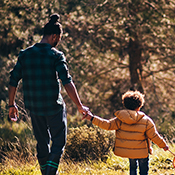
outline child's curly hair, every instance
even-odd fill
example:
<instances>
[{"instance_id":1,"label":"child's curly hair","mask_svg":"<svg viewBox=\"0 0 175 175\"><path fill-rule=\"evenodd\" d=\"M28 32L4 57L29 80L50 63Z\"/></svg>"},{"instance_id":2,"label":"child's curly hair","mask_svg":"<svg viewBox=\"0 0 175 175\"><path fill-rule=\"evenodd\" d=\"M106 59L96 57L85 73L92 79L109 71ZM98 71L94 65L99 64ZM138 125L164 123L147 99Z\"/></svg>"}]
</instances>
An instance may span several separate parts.
<instances>
[{"instance_id":1,"label":"child's curly hair","mask_svg":"<svg viewBox=\"0 0 175 175\"><path fill-rule=\"evenodd\" d=\"M143 106L145 101L144 98L144 94L143 94L138 91L127 91L126 93L122 95L122 102L125 108L132 110L135 110L142 107Z\"/></svg>"}]
</instances>

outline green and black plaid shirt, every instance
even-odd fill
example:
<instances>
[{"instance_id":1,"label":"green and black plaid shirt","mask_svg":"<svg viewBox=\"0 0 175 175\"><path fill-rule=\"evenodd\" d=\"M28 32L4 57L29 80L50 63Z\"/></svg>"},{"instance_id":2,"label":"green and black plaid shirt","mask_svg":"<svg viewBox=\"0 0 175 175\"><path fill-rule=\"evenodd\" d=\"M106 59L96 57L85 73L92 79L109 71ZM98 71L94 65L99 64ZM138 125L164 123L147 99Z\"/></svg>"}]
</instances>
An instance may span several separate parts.
<instances>
[{"instance_id":1,"label":"green and black plaid shirt","mask_svg":"<svg viewBox=\"0 0 175 175\"><path fill-rule=\"evenodd\" d=\"M60 84L59 79L61 80L63 85L70 83L72 80L67 67L66 59L63 53L50 46L52 45L45 43L36 43L36 44L26 49L21 51L19 55L18 60L13 70L11 71L10 82L9 84L12 86L17 87L21 78L23 82L24 99L25 107L30 110L30 112L36 115L43 116L53 115L59 112L62 107L64 102L60 93Z\"/></svg>"}]
</instances>

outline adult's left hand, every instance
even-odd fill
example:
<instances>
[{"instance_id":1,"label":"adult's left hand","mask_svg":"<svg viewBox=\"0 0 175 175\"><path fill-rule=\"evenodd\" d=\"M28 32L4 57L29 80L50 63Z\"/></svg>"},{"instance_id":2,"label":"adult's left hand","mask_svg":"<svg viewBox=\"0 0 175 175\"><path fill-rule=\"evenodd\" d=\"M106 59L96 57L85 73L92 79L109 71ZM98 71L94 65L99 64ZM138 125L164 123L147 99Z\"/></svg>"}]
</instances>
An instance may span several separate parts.
<instances>
[{"instance_id":1,"label":"adult's left hand","mask_svg":"<svg viewBox=\"0 0 175 175\"><path fill-rule=\"evenodd\" d=\"M89 108L85 106L80 106L82 107L78 107L79 112L84 115L88 113L87 112L89 111Z\"/></svg>"}]
</instances>

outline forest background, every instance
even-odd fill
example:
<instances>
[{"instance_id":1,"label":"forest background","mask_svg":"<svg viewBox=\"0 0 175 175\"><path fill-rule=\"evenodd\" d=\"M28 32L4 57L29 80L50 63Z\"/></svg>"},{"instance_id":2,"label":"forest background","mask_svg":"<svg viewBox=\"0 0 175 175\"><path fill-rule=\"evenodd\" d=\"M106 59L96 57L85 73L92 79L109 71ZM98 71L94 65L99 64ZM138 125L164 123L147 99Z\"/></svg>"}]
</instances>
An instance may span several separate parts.
<instances>
[{"instance_id":1,"label":"forest background","mask_svg":"<svg viewBox=\"0 0 175 175\"><path fill-rule=\"evenodd\" d=\"M70 73L78 90L81 99L84 105L88 106L93 113L100 116L108 119L113 117L113 112L123 108L121 101L122 94L128 90L138 90L145 94L145 106L141 109L155 121L158 131L171 143L175 143L175 48L175 18L175 0L120 0L116 1L112 0L44 0L0 0L0 102L0 110L1 124L8 122L8 91L9 73L14 66L17 60L19 51L40 41L42 34L44 24L48 21L50 15L54 13L59 13L61 17L61 23L63 27L63 35L62 40L57 47L57 49L63 51L66 56L69 67ZM68 125L70 129L85 124L92 125L81 121L81 117L75 106L62 87L62 94L67 105L68 117ZM16 102L20 111L20 120L28 121L29 117L23 103L22 82L18 89L17 98ZM5 143L1 139L1 146Z\"/></svg>"}]
</instances>

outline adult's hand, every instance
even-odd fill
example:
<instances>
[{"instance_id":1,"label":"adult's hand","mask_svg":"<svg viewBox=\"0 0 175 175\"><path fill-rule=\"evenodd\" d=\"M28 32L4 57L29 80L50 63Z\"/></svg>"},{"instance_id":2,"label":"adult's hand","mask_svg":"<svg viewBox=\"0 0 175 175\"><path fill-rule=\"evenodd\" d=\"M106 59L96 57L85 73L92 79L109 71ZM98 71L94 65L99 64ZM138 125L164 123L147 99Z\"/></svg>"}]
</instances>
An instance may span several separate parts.
<instances>
[{"instance_id":1,"label":"adult's hand","mask_svg":"<svg viewBox=\"0 0 175 175\"><path fill-rule=\"evenodd\" d=\"M11 121L15 121L16 122L19 116L18 111L18 109L16 105L14 105L14 106L9 108L9 119L10 117Z\"/></svg>"},{"instance_id":2,"label":"adult's hand","mask_svg":"<svg viewBox=\"0 0 175 175\"><path fill-rule=\"evenodd\" d=\"M80 106L79 108L78 106L78 111L82 114L84 115L87 114L88 110L89 112L89 108L85 106Z\"/></svg>"},{"instance_id":3,"label":"adult's hand","mask_svg":"<svg viewBox=\"0 0 175 175\"><path fill-rule=\"evenodd\" d=\"M93 119L91 118L95 116L89 111L85 114L84 113L82 120L84 119L89 120Z\"/></svg>"},{"instance_id":4,"label":"adult's hand","mask_svg":"<svg viewBox=\"0 0 175 175\"><path fill-rule=\"evenodd\" d=\"M13 121L17 121L19 115L18 114L18 109L15 102L15 97L17 89L16 87L9 85L8 93L9 95L9 118Z\"/></svg>"}]
</instances>

